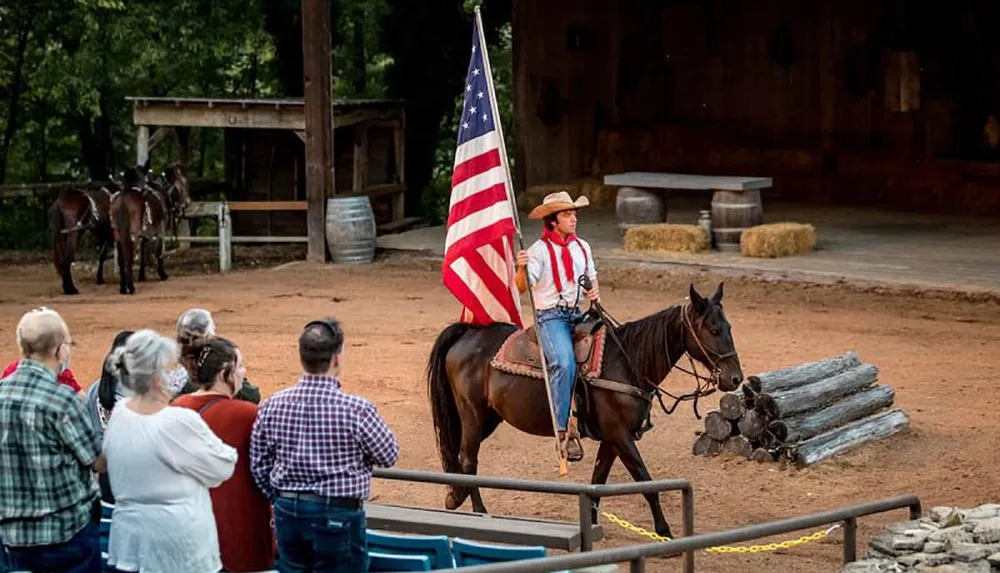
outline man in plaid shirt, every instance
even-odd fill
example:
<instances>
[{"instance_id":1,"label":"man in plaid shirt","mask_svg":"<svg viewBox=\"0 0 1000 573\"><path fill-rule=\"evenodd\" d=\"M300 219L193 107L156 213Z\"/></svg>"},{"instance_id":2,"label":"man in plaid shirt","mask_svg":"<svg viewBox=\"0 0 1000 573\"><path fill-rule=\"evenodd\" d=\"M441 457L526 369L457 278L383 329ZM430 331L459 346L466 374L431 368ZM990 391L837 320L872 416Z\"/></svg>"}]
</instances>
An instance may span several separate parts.
<instances>
[{"instance_id":1,"label":"man in plaid shirt","mask_svg":"<svg viewBox=\"0 0 1000 573\"><path fill-rule=\"evenodd\" d=\"M399 444L370 401L341 392L338 376L344 337L339 322L330 318L308 323L299 339L300 360L304 371L296 386L277 393L261 405L251 435L251 471L257 485L272 502L278 551L277 567L281 573L316 572L362 572L368 569L365 535L366 525L363 503L369 496L372 467L392 467L399 458Z\"/></svg>"},{"instance_id":2,"label":"man in plaid shirt","mask_svg":"<svg viewBox=\"0 0 1000 573\"><path fill-rule=\"evenodd\" d=\"M104 467L100 441L81 400L70 388L58 382L56 374L68 368L73 345L66 325L57 312L47 309L37 309L24 315L17 328L16 337L23 356L16 371L0 383L0 535L15 570L76 573L100 572L99 524L93 517L98 491L93 472Z\"/></svg>"}]
</instances>

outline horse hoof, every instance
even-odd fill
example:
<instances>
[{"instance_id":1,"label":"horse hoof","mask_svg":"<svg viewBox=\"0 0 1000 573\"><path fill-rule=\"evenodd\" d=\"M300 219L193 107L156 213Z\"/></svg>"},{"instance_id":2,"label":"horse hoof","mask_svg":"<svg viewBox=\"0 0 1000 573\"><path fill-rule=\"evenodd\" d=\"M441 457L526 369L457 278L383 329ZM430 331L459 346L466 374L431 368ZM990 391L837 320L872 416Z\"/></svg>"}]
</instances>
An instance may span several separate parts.
<instances>
[{"instance_id":1,"label":"horse hoof","mask_svg":"<svg viewBox=\"0 0 1000 573\"><path fill-rule=\"evenodd\" d=\"M165 281L169 278L168 275L164 274L162 274L158 277L161 281Z\"/></svg>"},{"instance_id":2,"label":"horse hoof","mask_svg":"<svg viewBox=\"0 0 1000 573\"><path fill-rule=\"evenodd\" d=\"M105 284L105 281L103 277L98 277L96 281L96 284L101 285Z\"/></svg>"},{"instance_id":3,"label":"horse hoof","mask_svg":"<svg viewBox=\"0 0 1000 573\"><path fill-rule=\"evenodd\" d=\"M64 294L67 295L77 295L79 294L79 290L74 287L72 287L68 288L64 287Z\"/></svg>"},{"instance_id":4,"label":"horse hoof","mask_svg":"<svg viewBox=\"0 0 1000 573\"><path fill-rule=\"evenodd\" d=\"M671 539L674 539L670 528L668 524L664 524L664 527L656 527L656 532L659 536Z\"/></svg>"}]
</instances>

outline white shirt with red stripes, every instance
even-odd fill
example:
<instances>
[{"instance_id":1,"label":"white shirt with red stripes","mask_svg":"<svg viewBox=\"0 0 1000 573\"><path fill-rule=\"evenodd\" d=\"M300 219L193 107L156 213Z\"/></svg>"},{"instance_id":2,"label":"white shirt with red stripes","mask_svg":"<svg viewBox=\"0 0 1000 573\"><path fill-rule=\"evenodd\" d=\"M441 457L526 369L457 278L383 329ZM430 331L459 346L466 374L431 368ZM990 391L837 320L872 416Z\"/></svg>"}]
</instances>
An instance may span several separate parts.
<instances>
[{"instance_id":1,"label":"white shirt with red stripes","mask_svg":"<svg viewBox=\"0 0 1000 573\"><path fill-rule=\"evenodd\" d=\"M579 277L585 273L593 282L597 281L597 272L590 245L580 237L575 241L570 241L567 247L553 244L560 275L562 291L557 291L548 244L541 238L529 247L527 271L532 287L536 310L541 311L560 306L560 295L568 307L572 308L582 303L585 299L582 289L579 284ZM572 281L567 280L562 261L562 251L564 247L569 249L573 263Z\"/></svg>"}]
</instances>

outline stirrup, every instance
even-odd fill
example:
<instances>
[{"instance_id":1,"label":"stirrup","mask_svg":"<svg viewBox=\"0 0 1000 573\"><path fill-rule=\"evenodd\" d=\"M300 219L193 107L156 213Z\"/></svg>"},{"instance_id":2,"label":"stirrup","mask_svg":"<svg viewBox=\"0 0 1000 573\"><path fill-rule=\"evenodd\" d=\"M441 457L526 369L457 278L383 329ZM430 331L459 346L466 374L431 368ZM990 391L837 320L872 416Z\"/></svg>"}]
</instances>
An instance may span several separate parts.
<instances>
[{"instance_id":1,"label":"stirrup","mask_svg":"<svg viewBox=\"0 0 1000 573\"><path fill-rule=\"evenodd\" d=\"M584 456L582 442L579 436L565 430L560 440L561 453L565 453L568 461L575 462L582 460ZM573 442L576 446L575 451L571 451L569 444Z\"/></svg>"}]
</instances>

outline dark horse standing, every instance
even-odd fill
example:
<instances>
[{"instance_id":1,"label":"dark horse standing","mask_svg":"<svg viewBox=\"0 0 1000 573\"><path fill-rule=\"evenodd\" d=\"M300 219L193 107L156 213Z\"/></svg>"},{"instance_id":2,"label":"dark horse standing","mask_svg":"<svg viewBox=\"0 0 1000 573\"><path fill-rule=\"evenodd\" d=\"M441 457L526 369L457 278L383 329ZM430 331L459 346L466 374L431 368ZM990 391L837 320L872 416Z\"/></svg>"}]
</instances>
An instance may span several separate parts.
<instances>
[{"instance_id":1,"label":"dark horse standing","mask_svg":"<svg viewBox=\"0 0 1000 573\"><path fill-rule=\"evenodd\" d=\"M104 265L113 242L113 238L109 213L113 191L109 184L78 189L73 189L61 192L49 210L49 217L53 232L54 265L62 280L62 287L65 294L70 295L80 294L72 279L72 266L82 233L89 231L94 237L99 256L99 261L96 279L97 284L104 284Z\"/></svg>"},{"instance_id":2,"label":"dark horse standing","mask_svg":"<svg viewBox=\"0 0 1000 573\"><path fill-rule=\"evenodd\" d=\"M139 282L145 281L147 260L151 250L157 260L157 274L162 281L168 278L163 261L163 239L166 226L175 227L175 220L190 202L186 178L177 166L171 168L176 183L161 189L150 184L146 176L146 166L127 169L123 175L122 189L113 199L110 207L111 223L117 248L121 294L134 294L133 263L135 256L135 243L139 241Z\"/></svg>"},{"instance_id":3,"label":"dark horse standing","mask_svg":"<svg viewBox=\"0 0 1000 573\"><path fill-rule=\"evenodd\" d=\"M648 415L653 393L685 352L710 369L718 389L732 392L742 381L743 375L727 319L720 304L724 291L721 282L712 298L704 298L691 285L689 305L675 306L613 329L622 346L608 342L600 378L620 383L618 390L586 385L586 406L580 426L601 439L591 483L605 484L614 461L619 457L635 481L651 480L635 442ZM489 364L507 338L517 330L512 324L497 323L481 328L458 322L447 327L438 337L432 349L428 367L429 391L442 465L446 472L476 474L480 446L504 420L520 430L540 437L554 435L544 381L501 372ZM446 508L455 510L471 495L474 512L487 512L478 489L451 488L446 498ZM670 528L664 517L657 494L647 494L657 534L670 537ZM596 522L599 501L595 501L591 518Z\"/></svg>"}]
</instances>

